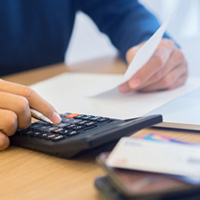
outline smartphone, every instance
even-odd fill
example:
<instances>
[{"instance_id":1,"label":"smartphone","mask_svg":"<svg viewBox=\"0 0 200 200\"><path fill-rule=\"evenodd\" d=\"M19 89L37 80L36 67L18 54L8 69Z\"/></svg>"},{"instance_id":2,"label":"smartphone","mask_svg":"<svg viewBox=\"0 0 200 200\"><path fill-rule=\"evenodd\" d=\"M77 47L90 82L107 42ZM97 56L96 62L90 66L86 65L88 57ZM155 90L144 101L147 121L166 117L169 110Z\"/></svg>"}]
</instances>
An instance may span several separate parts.
<instances>
[{"instance_id":1,"label":"smartphone","mask_svg":"<svg viewBox=\"0 0 200 200\"><path fill-rule=\"evenodd\" d=\"M193 196L196 199L200 199L200 185L195 185L185 182L178 178L174 176L165 175L161 174L153 173L143 172L132 170L122 169L109 167L106 163L106 159L107 159L110 153L102 153L97 157L97 161L106 173L108 178L110 182L119 193L128 198L143 199L192 199Z\"/></svg>"}]
</instances>

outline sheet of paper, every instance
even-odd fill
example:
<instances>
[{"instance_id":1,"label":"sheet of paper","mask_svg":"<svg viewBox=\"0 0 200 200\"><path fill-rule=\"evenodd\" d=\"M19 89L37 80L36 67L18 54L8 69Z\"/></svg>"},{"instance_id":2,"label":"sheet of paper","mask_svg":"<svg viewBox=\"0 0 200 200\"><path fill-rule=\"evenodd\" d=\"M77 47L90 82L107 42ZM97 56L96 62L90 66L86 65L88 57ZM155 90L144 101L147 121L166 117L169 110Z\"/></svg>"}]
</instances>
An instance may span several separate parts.
<instances>
[{"instance_id":1,"label":"sheet of paper","mask_svg":"<svg viewBox=\"0 0 200 200\"><path fill-rule=\"evenodd\" d=\"M84 95L90 97L96 96L114 89L123 83L127 82L130 78L146 64L152 56L160 43L164 33L166 30L168 24L171 17L171 14L164 22L160 27L146 43L139 49L134 58L130 64L124 75L118 82L110 83L109 85L105 84L103 84L99 87L91 88L90 90L86 91Z\"/></svg>"},{"instance_id":2,"label":"sheet of paper","mask_svg":"<svg viewBox=\"0 0 200 200\"><path fill-rule=\"evenodd\" d=\"M198 178L200 181L200 145L190 145L174 143L163 143L154 141L144 140L128 137L130 138L122 138L115 147L109 156L107 163L109 166L114 167L144 171L152 172L169 174L190 177Z\"/></svg>"},{"instance_id":3,"label":"sheet of paper","mask_svg":"<svg viewBox=\"0 0 200 200\"><path fill-rule=\"evenodd\" d=\"M99 115L117 118L121 119L130 118L136 117L144 115L149 112L156 108L181 95L191 91L200 86L200 79L196 78L189 78L186 84L180 88L169 91L164 91L149 93L138 93L120 94L116 89L111 92L103 94L97 98L89 98L82 95L86 88L88 88L92 85L97 87L104 82L108 84L113 82L117 82L122 79L122 75L98 74L85 74L65 73L55 77L36 84L32 86L38 93L52 104L60 113L69 112L74 112L90 114Z\"/></svg>"},{"instance_id":4,"label":"sheet of paper","mask_svg":"<svg viewBox=\"0 0 200 200\"><path fill-rule=\"evenodd\" d=\"M168 127L170 127L170 123L172 123L171 126L173 126L181 128L181 127L187 129L187 128L200 130L200 88L197 88L191 92L184 95L179 96L178 98L174 99L152 111L148 114L152 114L159 113L163 115L163 121L168 123Z\"/></svg>"}]
</instances>

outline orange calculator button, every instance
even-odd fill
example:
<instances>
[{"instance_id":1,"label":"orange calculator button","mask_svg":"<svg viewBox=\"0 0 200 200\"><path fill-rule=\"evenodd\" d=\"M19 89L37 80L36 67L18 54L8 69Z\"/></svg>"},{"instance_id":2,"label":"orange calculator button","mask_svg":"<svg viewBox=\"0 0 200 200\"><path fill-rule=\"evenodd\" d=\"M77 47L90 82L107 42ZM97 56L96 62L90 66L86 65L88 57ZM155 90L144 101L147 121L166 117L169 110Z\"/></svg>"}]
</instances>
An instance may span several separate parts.
<instances>
[{"instance_id":1,"label":"orange calculator button","mask_svg":"<svg viewBox=\"0 0 200 200\"><path fill-rule=\"evenodd\" d=\"M73 113L69 115L64 116L67 118L73 118L80 115L81 114Z\"/></svg>"}]
</instances>

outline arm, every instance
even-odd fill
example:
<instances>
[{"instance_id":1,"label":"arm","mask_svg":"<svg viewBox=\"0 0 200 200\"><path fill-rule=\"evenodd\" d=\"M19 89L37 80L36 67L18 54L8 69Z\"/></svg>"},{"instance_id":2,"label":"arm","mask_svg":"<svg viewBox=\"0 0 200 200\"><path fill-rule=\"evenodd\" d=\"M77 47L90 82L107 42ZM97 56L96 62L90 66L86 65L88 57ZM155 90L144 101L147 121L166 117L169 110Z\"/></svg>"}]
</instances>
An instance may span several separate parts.
<instances>
[{"instance_id":1,"label":"arm","mask_svg":"<svg viewBox=\"0 0 200 200\"><path fill-rule=\"evenodd\" d=\"M0 150L5 150L9 145L9 136L11 136L15 133L18 128L23 129L27 129L30 124L31 120L30 107L35 109L41 112L47 117L54 123L59 123L61 119L54 108L47 102L43 99L34 91L31 88L21 85L5 81L0 79L0 135Z\"/></svg>"},{"instance_id":2,"label":"arm","mask_svg":"<svg viewBox=\"0 0 200 200\"><path fill-rule=\"evenodd\" d=\"M101 31L108 35L114 45L119 50L120 54L125 61L126 57L126 52L132 47L150 38L153 33L159 28L159 24L156 18L147 10L140 4L139 4L137 0L104 0L106 1L98 0L94 0L90 1L86 0L79 0L79 9L89 15L95 22Z\"/></svg>"},{"instance_id":3,"label":"arm","mask_svg":"<svg viewBox=\"0 0 200 200\"><path fill-rule=\"evenodd\" d=\"M140 46L158 29L159 25L155 17L140 4L139 4L137 0L114 0L104 1L104 3L100 0L86 1L88 0L79 0L80 8L82 10L90 16L96 23L101 31L107 34L110 38L112 42L118 49L122 57L129 63L130 63ZM157 50L148 63L134 76L127 82L119 87L120 92L141 91L151 91L167 89L173 89L182 85L185 83L188 74L187 63L183 54L165 33L164 38L169 38L162 40Z\"/></svg>"}]
</instances>

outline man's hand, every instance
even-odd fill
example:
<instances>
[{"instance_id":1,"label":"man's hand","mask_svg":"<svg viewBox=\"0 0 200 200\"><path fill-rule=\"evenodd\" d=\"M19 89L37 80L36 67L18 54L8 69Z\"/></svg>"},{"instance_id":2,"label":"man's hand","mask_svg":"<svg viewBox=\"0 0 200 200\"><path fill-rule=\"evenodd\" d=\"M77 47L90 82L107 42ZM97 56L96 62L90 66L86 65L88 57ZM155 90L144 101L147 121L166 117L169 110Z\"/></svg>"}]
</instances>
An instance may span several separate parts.
<instances>
[{"instance_id":1,"label":"man's hand","mask_svg":"<svg viewBox=\"0 0 200 200\"><path fill-rule=\"evenodd\" d=\"M162 40L153 56L130 80L123 84L119 86L119 91L123 93L134 91L138 91L147 92L161 90L170 90L178 87L184 84L187 78L188 74L187 63L183 54L179 48L169 39L162 39ZM129 65L136 53L143 44L134 47L128 50L126 55Z\"/></svg>"},{"instance_id":2,"label":"man's hand","mask_svg":"<svg viewBox=\"0 0 200 200\"><path fill-rule=\"evenodd\" d=\"M31 88L21 85L5 81L0 79L0 150L6 149L9 145L9 140L8 136L12 136L16 132L17 128L26 129L30 125L31 119L30 107L36 109L42 113L54 123L59 123L61 120L58 114L52 105L51 105L43 99L34 91Z\"/></svg>"}]
</instances>

